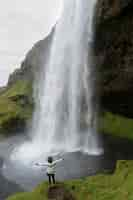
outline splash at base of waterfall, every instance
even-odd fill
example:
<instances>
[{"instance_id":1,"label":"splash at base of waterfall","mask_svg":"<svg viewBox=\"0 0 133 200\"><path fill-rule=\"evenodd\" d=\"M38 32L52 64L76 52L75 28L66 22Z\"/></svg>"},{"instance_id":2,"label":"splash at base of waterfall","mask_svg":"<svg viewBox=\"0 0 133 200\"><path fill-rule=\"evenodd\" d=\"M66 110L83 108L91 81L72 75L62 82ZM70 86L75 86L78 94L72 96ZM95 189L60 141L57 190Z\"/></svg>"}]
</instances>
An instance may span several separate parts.
<instances>
[{"instance_id":1,"label":"splash at base of waterfall","mask_svg":"<svg viewBox=\"0 0 133 200\"><path fill-rule=\"evenodd\" d=\"M67 145L65 147L65 144L59 145L44 143L41 141L35 142L27 141L29 142L24 142L18 147L14 148L10 158L12 162L17 162L21 165L32 165L32 168L36 162L40 161L42 162L47 161L48 156L54 156L52 157L62 156L69 153L80 152L86 155L91 156L99 156L103 154L104 152L102 146L100 146L98 147L96 143L95 142L95 137L92 141L92 133L90 133L88 137L88 139L91 138L91 142L89 146L88 142L89 144L89 140L86 141L86 145L84 145L84 148L82 145L76 148L71 148L71 146ZM97 146L97 148L95 147Z\"/></svg>"}]
</instances>

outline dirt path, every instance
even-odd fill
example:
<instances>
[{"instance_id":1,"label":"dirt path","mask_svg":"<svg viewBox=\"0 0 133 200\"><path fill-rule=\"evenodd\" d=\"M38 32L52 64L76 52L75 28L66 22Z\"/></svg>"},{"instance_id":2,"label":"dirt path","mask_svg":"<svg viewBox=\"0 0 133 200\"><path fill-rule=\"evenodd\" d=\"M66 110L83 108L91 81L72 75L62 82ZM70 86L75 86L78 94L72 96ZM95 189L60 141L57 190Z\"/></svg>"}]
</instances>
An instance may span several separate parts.
<instances>
[{"instance_id":1,"label":"dirt path","mask_svg":"<svg viewBox=\"0 0 133 200\"><path fill-rule=\"evenodd\" d=\"M71 195L70 191L67 190L63 185L59 184L60 185L51 186L48 191L48 199L51 200L76 200L72 194Z\"/></svg>"}]
</instances>

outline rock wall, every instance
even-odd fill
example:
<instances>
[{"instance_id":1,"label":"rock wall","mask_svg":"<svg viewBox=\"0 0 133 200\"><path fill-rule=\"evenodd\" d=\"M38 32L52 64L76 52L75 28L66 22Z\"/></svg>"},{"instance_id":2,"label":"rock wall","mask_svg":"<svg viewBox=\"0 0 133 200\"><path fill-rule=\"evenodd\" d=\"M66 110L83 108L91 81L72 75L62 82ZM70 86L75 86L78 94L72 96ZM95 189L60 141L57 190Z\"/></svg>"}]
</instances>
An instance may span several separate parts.
<instances>
[{"instance_id":1,"label":"rock wall","mask_svg":"<svg viewBox=\"0 0 133 200\"><path fill-rule=\"evenodd\" d=\"M101 99L101 104L103 109L109 110L113 112L125 115L129 117L133 117L133 108L132 104L133 100L133 0L98 0L96 8L95 21L95 35L94 39L95 43L94 48L94 52L96 63L96 70L98 70L99 81L98 82L98 88Z\"/></svg>"}]
</instances>

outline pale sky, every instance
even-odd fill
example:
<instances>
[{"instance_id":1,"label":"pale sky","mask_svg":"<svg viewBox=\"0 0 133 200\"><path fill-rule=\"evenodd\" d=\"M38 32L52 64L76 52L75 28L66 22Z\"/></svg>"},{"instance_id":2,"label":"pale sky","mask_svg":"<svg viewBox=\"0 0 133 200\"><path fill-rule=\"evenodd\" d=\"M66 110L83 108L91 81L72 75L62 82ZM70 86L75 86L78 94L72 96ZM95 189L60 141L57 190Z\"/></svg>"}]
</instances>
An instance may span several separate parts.
<instances>
[{"instance_id":1,"label":"pale sky","mask_svg":"<svg viewBox=\"0 0 133 200\"><path fill-rule=\"evenodd\" d=\"M30 50L34 43L45 37L48 33L51 27L57 20L61 13L62 4L62 0L5 0L1 0L0 11L0 86L5 85L7 82L9 74L16 68L20 66L21 61L23 60L26 53Z\"/></svg>"}]
</instances>

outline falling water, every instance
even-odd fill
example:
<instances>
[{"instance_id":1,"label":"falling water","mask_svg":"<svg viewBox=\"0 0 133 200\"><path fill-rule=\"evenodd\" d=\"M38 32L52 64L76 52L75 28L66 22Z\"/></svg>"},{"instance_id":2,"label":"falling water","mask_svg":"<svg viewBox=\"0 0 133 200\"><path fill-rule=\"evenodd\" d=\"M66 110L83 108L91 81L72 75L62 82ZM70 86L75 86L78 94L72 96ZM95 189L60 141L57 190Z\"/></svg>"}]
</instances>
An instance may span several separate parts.
<instances>
[{"instance_id":1,"label":"falling water","mask_svg":"<svg viewBox=\"0 0 133 200\"><path fill-rule=\"evenodd\" d=\"M50 51L50 55L47 61L42 68L41 75L36 83L39 89L36 96L36 103L37 101L36 109L33 120L33 125L30 134L32 141L30 144L28 143L22 146L19 151L24 157L23 152L26 152L25 158L34 158L51 153L62 152L68 152L80 150L81 151L85 151L91 154L96 154L100 153L99 142L95 132L95 127L91 126L93 115L92 102L93 90L91 82L91 56L88 56L91 51L91 45L90 45L93 35L92 23L93 19L94 7L97 0L64 0L64 11L62 12L62 16L56 25L53 39Z\"/></svg>"}]
</instances>

